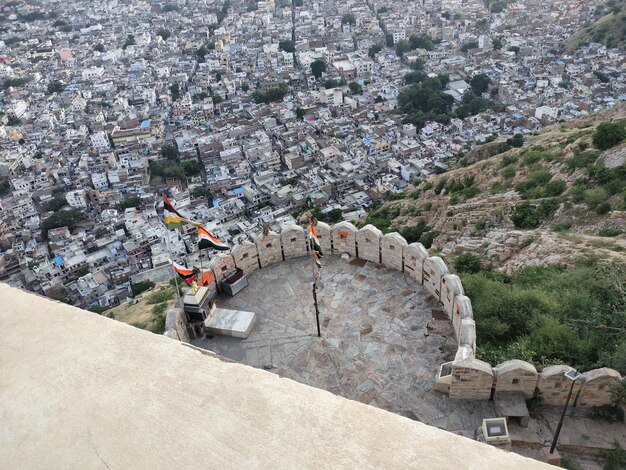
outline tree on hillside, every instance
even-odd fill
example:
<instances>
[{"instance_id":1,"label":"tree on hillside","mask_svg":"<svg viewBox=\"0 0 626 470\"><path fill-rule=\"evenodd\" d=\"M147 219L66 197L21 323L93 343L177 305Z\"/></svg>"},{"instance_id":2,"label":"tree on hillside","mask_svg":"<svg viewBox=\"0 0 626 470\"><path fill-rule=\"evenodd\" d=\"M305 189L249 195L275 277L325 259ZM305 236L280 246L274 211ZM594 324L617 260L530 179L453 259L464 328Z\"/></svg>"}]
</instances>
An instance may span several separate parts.
<instances>
[{"instance_id":1,"label":"tree on hillside","mask_svg":"<svg viewBox=\"0 0 626 470\"><path fill-rule=\"evenodd\" d=\"M496 37L495 37L493 38L492 39L493 50L498 50L502 49L503 44L501 39Z\"/></svg>"},{"instance_id":2,"label":"tree on hillside","mask_svg":"<svg viewBox=\"0 0 626 470\"><path fill-rule=\"evenodd\" d=\"M178 158L179 152L177 148L174 145L170 144L164 144L161 148L161 156L169 160L174 160Z\"/></svg>"},{"instance_id":3,"label":"tree on hillside","mask_svg":"<svg viewBox=\"0 0 626 470\"><path fill-rule=\"evenodd\" d=\"M64 86L61 81L55 80L53 80L48 83L47 88L47 92L48 94L59 93L63 91L64 90Z\"/></svg>"},{"instance_id":4,"label":"tree on hillside","mask_svg":"<svg viewBox=\"0 0 626 470\"><path fill-rule=\"evenodd\" d=\"M174 83L169 87L171 95L173 101L177 101L180 97L180 87L178 83Z\"/></svg>"},{"instance_id":5,"label":"tree on hillside","mask_svg":"<svg viewBox=\"0 0 626 470\"><path fill-rule=\"evenodd\" d=\"M357 95L362 93L363 91L362 86L356 82L352 82L349 84L349 88L353 95Z\"/></svg>"},{"instance_id":6,"label":"tree on hillside","mask_svg":"<svg viewBox=\"0 0 626 470\"><path fill-rule=\"evenodd\" d=\"M486 74L483 73L476 75L471 79L470 84L471 88L475 95L480 96L488 90L489 85L491 81L489 77Z\"/></svg>"},{"instance_id":7,"label":"tree on hillside","mask_svg":"<svg viewBox=\"0 0 626 470\"><path fill-rule=\"evenodd\" d=\"M356 19L354 15L350 13L346 14L344 14L342 18L342 24L347 24L356 25Z\"/></svg>"},{"instance_id":8,"label":"tree on hillside","mask_svg":"<svg viewBox=\"0 0 626 470\"><path fill-rule=\"evenodd\" d=\"M160 36L165 42L170 36L171 38L171 32L168 30L164 28L159 28L159 30L157 32L157 36Z\"/></svg>"},{"instance_id":9,"label":"tree on hillside","mask_svg":"<svg viewBox=\"0 0 626 470\"><path fill-rule=\"evenodd\" d=\"M296 113L295 113L298 120L303 120L305 115L305 110L299 107L296 109Z\"/></svg>"},{"instance_id":10,"label":"tree on hillside","mask_svg":"<svg viewBox=\"0 0 626 470\"><path fill-rule=\"evenodd\" d=\"M122 47L124 49L125 49L129 46L137 44L135 38L133 34L129 34L126 39Z\"/></svg>"},{"instance_id":11,"label":"tree on hillside","mask_svg":"<svg viewBox=\"0 0 626 470\"><path fill-rule=\"evenodd\" d=\"M626 130L622 124L611 122L605 122L598 126L593 136L593 142L596 147L602 150L606 150L619 144L626 138Z\"/></svg>"},{"instance_id":12,"label":"tree on hillside","mask_svg":"<svg viewBox=\"0 0 626 470\"><path fill-rule=\"evenodd\" d=\"M381 46L377 44L370 46L368 50L368 56L373 59L374 59L375 55L379 53L382 49L382 46Z\"/></svg>"},{"instance_id":13,"label":"tree on hillside","mask_svg":"<svg viewBox=\"0 0 626 470\"><path fill-rule=\"evenodd\" d=\"M99 43L94 46L94 51L100 52L101 53L105 51L104 45L100 43Z\"/></svg>"},{"instance_id":14,"label":"tree on hillside","mask_svg":"<svg viewBox=\"0 0 626 470\"><path fill-rule=\"evenodd\" d=\"M311 63L311 70L314 76L318 79L320 79L323 73L327 70L327 66L324 60L318 59Z\"/></svg>"},{"instance_id":15,"label":"tree on hillside","mask_svg":"<svg viewBox=\"0 0 626 470\"><path fill-rule=\"evenodd\" d=\"M292 53L295 52L295 42L291 40L280 40L279 43L279 48L284 51Z\"/></svg>"}]
</instances>

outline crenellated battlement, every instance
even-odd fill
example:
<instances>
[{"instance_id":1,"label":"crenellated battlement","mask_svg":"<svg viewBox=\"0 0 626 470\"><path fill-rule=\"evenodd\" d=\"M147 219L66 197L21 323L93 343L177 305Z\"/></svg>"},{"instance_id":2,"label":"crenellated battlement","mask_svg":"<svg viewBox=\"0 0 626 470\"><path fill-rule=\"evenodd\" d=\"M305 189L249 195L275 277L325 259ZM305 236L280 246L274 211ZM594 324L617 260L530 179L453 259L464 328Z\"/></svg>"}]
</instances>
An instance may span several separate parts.
<instances>
[{"instance_id":1,"label":"crenellated battlement","mask_svg":"<svg viewBox=\"0 0 626 470\"><path fill-rule=\"evenodd\" d=\"M450 273L443 259L437 256L430 256L427 249L420 243L409 243L397 232L385 234L373 225L367 225L359 229L349 222L341 222L331 226L319 221L316 228L319 241L325 254L344 255L376 263L403 273L425 287L429 293L439 301L454 330L458 348L454 360L446 367L441 367L437 380L446 383L443 387L438 384L437 389L447 391L451 398L470 400L489 400L498 392L521 392L529 399L537 387L543 394L547 405L563 405L568 391L563 373L572 368L565 365L548 366L538 373L534 365L520 360L510 360L494 366L476 358L477 336L471 301L466 295L460 278ZM212 259L209 267L213 273L218 289L225 273L230 272L236 267L248 274L286 260L309 255L309 249L305 229L296 225L285 228L280 235L271 231L255 242L243 241L235 245L229 254L220 254ZM585 372L575 387L574 402L579 407L597 406L611 403L610 387L623 379L614 369L602 368ZM176 333L169 330L167 336L176 337ZM446 377L442 377L442 370L450 371Z\"/></svg>"}]
</instances>

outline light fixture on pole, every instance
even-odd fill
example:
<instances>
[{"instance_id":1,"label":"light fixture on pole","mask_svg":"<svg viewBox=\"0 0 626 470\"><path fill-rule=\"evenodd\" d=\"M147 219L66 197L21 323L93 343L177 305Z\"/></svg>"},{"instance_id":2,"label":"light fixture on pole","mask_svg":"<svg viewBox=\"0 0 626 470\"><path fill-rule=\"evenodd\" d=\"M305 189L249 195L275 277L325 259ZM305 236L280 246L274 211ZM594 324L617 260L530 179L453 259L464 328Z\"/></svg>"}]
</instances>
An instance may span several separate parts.
<instances>
[{"instance_id":1,"label":"light fixture on pole","mask_svg":"<svg viewBox=\"0 0 626 470\"><path fill-rule=\"evenodd\" d=\"M576 381L581 375L580 373L573 369L564 374L565 377L571 381L571 386L558 424L556 429L550 449L549 453L553 454L556 447L558 438L562 427L562 425L569 403L573 390Z\"/></svg>"}]
</instances>

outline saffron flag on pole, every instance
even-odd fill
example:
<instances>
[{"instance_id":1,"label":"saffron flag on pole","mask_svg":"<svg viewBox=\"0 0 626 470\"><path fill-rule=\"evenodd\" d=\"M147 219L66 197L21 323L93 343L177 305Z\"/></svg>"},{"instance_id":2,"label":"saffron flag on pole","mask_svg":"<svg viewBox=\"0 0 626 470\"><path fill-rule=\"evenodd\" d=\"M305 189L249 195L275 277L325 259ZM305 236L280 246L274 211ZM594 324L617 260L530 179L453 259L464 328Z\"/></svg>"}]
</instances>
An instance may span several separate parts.
<instances>
[{"instance_id":1,"label":"saffron flag on pole","mask_svg":"<svg viewBox=\"0 0 626 470\"><path fill-rule=\"evenodd\" d=\"M190 220L184 216L178 211L167 197L165 193L162 194L164 207L164 211L163 215L164 219L164 223L168 229L175 229L185 224L190 224L198 226L201 225Z\"/></svg>"},{"instance_id":2,"label":"saffron flag on pole","mask_svg":"<svg viewBox=\"0 0 626 470\"><path fill-rule=\"evenodd\" d=\"M229 245L221 241L213 234L203 227L199 226L198 228L199 246L200 249L212 248L221 251L229 250L230 249Z\"/></svg>"},{"instance_id":3,"label":"saffron flag on pole","mask_svg":"<svg viewBox=\"0 0 626 470\"><path fill-rule=\"evenodd\" d=\"M197 269L189 269L179 264L169 260L169 261L173 268L176 273L182 278L185 283L190 284L196 279L197 275Z\"/></svg>"}]
</instances>

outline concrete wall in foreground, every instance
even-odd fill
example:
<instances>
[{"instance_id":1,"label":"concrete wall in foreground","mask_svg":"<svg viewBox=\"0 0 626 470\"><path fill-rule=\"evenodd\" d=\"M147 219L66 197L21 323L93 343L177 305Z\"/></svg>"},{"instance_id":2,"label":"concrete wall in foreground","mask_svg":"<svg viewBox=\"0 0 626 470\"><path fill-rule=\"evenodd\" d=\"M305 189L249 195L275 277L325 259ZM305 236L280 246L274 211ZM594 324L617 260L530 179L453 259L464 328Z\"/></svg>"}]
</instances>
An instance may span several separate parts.
<instances>
[{"instance_id":1,"label":"concrete wall in foreground","mask_svg":"<svg viewBox=\"0 0 626 470\"><path fill-rule=\"evenodd\" d=\"M439 301L453 328L458 347L451 369L450 397L455 399L478 400L488 400L498 393L521 392L528 398L532 397L535 387L542 391L546 405L560 406L564 404L571 384L563 375L571 367L563 365L548 366L539 373L531 363L519 360L506 361L493 367L489 364L476 358L477 335L471 300L466 295L459 277L450 273L444 261L439 257L430 255L421 243L408 244L399 233L383 234L378 228L368 225L358 230L350 222L341 222L332 226L319 221L316 230L324 254L347 255L377 263L404 273L419 285L423 285L432 296ZM248 274L260 268L266 268L284 260L308 255L307 229L294 225L284 229L280 235L270 232L255 243L244 241L235 245L230 254L220 254L211 261L210 267L213 271L218 287L225 274L236 266ZM582 408L610 403L610 388L622 379L617 371L605 368L585 372L575 385L572 402ZM175 333L170 332L169 337L176 337Z\"/></svg>"}]
</instances>

